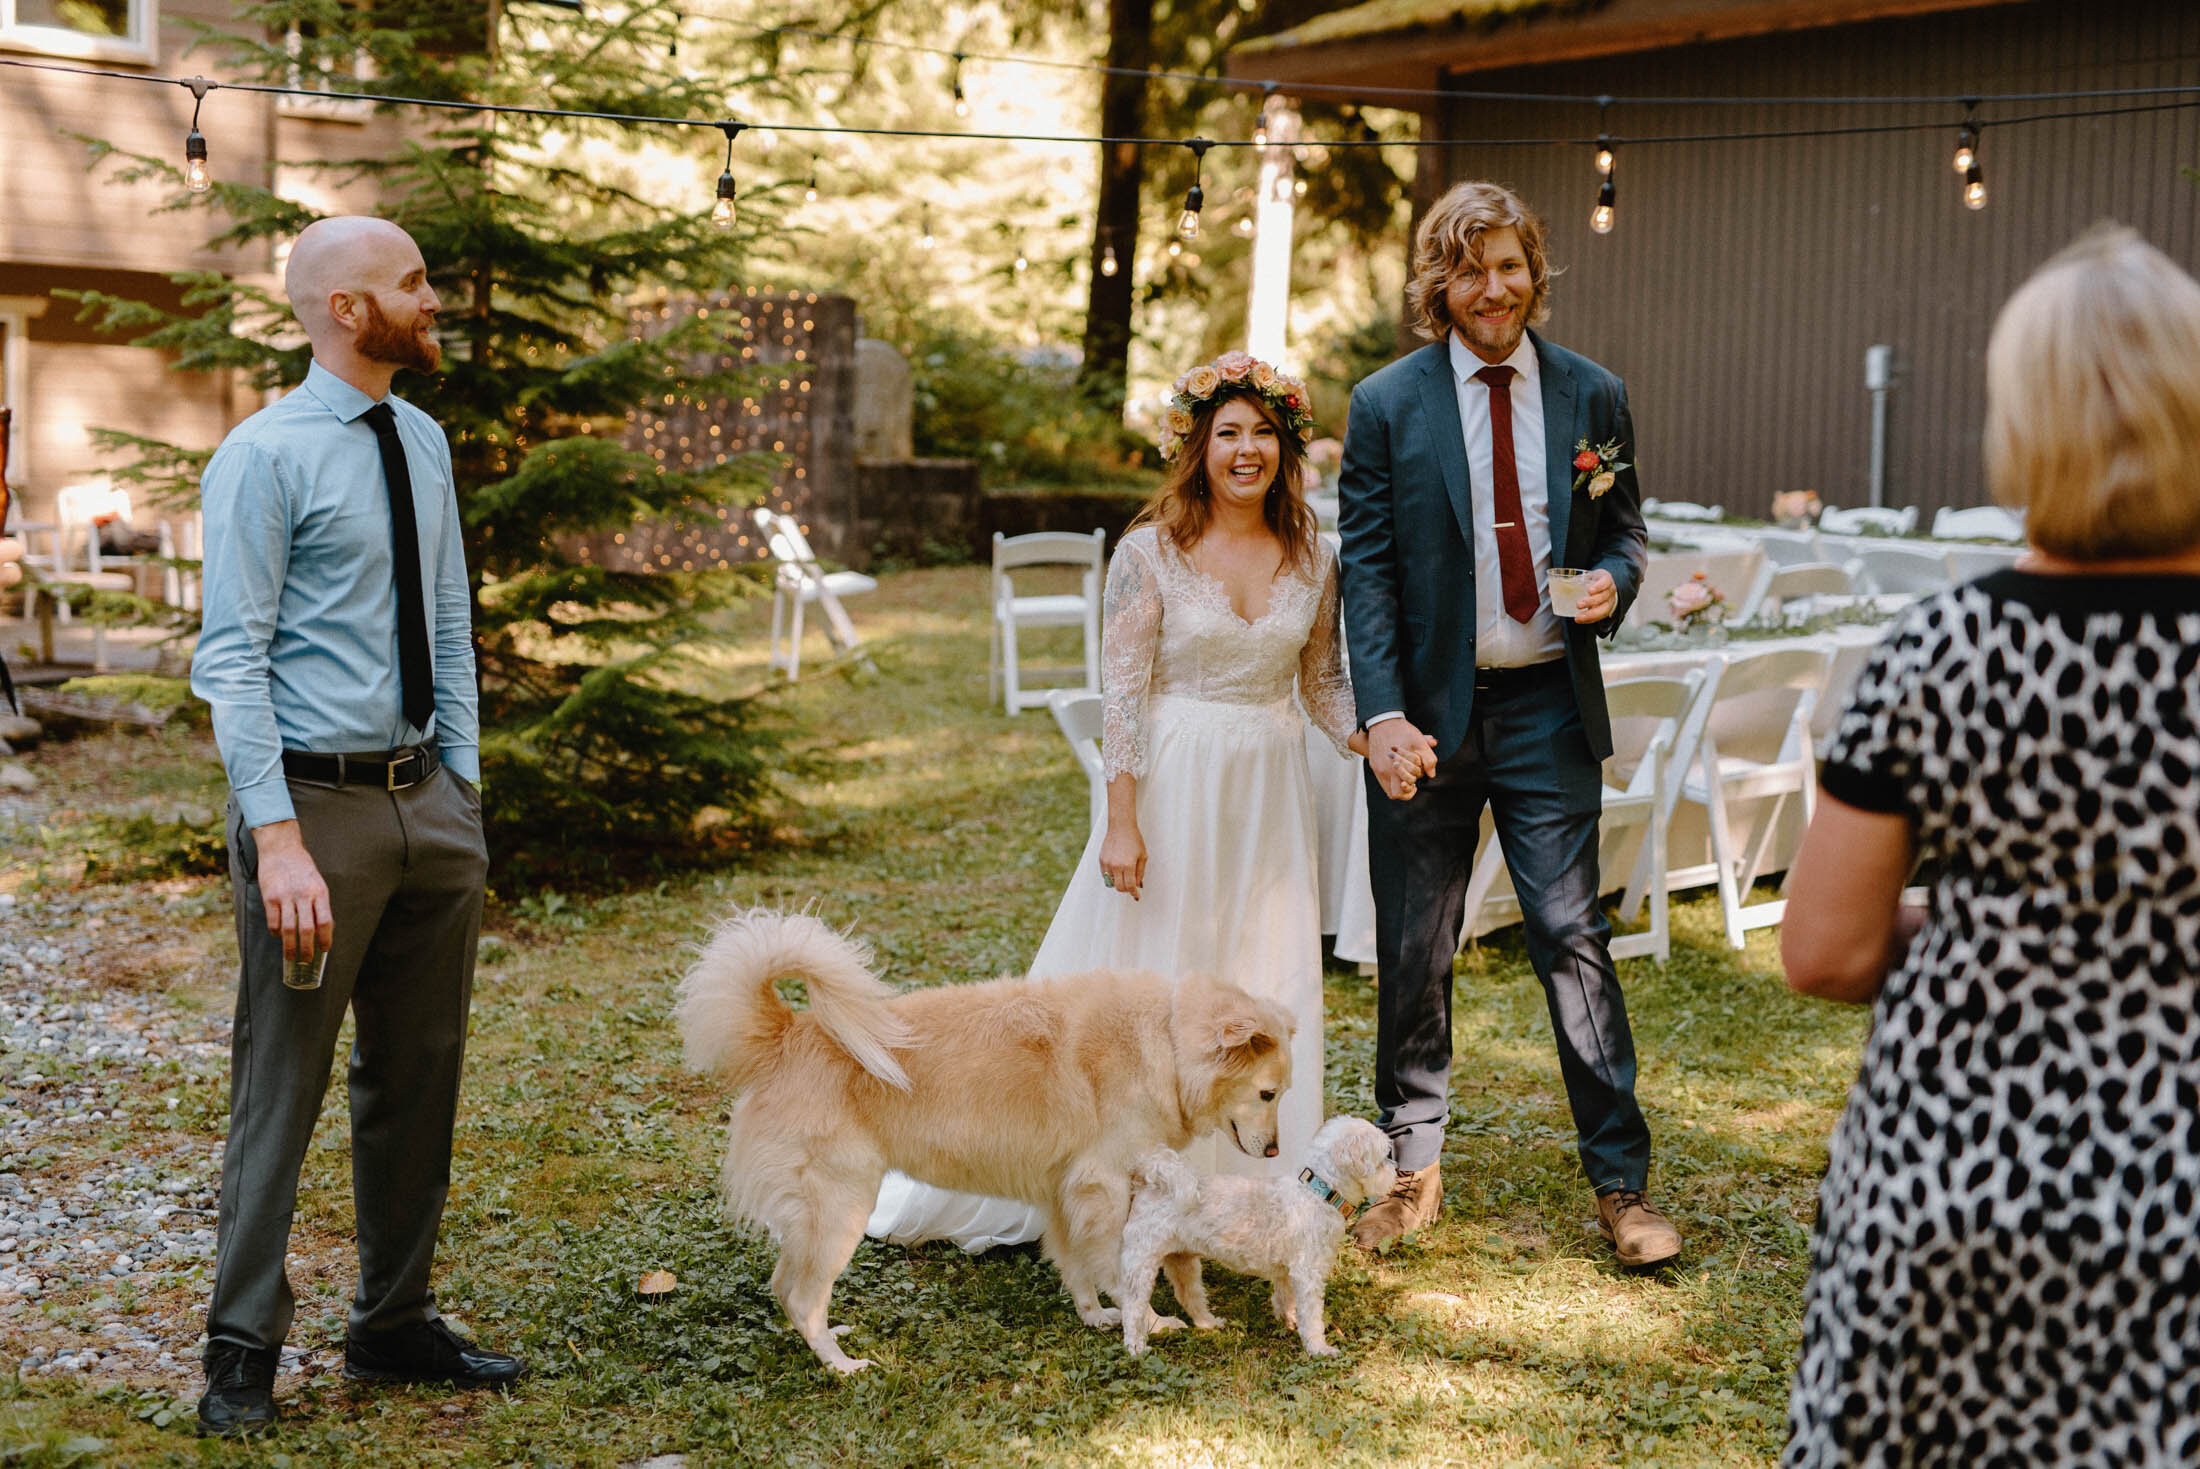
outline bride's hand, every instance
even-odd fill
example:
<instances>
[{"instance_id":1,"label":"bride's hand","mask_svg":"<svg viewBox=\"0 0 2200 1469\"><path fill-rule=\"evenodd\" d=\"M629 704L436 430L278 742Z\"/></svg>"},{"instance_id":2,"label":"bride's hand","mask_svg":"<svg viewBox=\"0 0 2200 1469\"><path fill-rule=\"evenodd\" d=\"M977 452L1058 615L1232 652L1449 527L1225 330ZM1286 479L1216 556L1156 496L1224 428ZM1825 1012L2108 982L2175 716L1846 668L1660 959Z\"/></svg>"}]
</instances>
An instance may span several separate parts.
<instances>
[{"instance_id":1,"label":"bride's hand","mask_svg":"<svg viewBox=\"0 0 2200 1469\"><path fill-rule=\"evenodd\" d=\"M1135 824L1110 822L1098 856L1104 883L1133 900L1140 898L1147 860L1146 846Z\"/></svg>"}]
</instances>

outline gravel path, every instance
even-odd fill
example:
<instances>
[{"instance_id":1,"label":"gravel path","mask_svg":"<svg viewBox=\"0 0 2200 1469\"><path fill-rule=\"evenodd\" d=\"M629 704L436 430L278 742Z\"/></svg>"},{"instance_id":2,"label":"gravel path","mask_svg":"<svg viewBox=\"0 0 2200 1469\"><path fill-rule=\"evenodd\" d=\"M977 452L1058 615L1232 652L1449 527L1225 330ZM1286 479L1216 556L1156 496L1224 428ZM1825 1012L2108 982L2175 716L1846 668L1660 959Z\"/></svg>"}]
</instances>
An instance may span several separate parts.
<instances>
[{"instance_id":1,"label":"gravel path","mask_svg":"<svg viewBox=\"0 0 2200 1469\"><path fill-rule=\"evenodd\" d=\"M36 898L0 893L0 1349L23 1377L95 1374L142 1383L197 1375L205 1292L213 1258L220 1122L230 1028L227 1013L180 1002L158 971L174 965L179 918L205 918L220 890L204 884L179 885L185 892L100 888ZM194 964L177 984L208 979Z\"/></svg>"}]
</instances>

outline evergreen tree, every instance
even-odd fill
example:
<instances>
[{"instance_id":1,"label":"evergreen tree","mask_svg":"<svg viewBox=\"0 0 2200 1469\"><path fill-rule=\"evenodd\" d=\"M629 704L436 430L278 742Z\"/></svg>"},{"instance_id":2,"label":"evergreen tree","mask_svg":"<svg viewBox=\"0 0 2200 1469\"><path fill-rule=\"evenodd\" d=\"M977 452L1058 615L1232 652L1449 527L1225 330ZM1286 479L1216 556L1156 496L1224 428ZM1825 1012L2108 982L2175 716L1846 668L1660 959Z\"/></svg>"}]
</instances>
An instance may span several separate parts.
<instances>
[{"instance_id":1,"label":"evergreen tree","mask_svg":"<svg viewBox=\"0 0 2200 1469\"><path fill-rule=\"evenodd\" d=\"M692 850L704 832L743 833L767 796L781 729L752 695L722 698L696 692L691 649L712 613L764 585L755 568L649 573L611 569L575 555L573 538L714 513L705 507L757 499L769 467L750 458L678 473L622 442L637 404L740 397L742 373L720 371L719 321L701 320L644 341L628 331L625 304L637 296L727 289L773 202L747 193L731 231L710 225L708 187L727 144L718 129L690 128L697 208L668 210L577 161L592 140L620 137L630 124L403 108L408 140L394 154L340 166L336 176L372 179L383 211L417 239L444 307L445 366L435 377L403 377L398 390L434 416L450 436L473 588L482 691L484 798L493 859L504 882L606 876ZM361 7L340 0L268 0L239 10L247 32L206 31L222 78L407 96L717 121L733 78L691 79L677 70L678 11L668 4L615 11L504 7L498 36L483 29L500 8L468 0ZM81 295L85 315L177 354L184 370L243 370L258 387L286 388L302 380L309 360L285 303L235 281L207 274L188 277L184 316L91 292ZM222 179L203 201L227 219L216 240L248 251L294 235L313 216L258 184ZM112 434L138 460L126 473L152 488L193 495L206 453ZM153 175L183 182L169 159L118 157L126 177ZM354 80L362 52L374 81Z\"/></svg>"}]
</instances>

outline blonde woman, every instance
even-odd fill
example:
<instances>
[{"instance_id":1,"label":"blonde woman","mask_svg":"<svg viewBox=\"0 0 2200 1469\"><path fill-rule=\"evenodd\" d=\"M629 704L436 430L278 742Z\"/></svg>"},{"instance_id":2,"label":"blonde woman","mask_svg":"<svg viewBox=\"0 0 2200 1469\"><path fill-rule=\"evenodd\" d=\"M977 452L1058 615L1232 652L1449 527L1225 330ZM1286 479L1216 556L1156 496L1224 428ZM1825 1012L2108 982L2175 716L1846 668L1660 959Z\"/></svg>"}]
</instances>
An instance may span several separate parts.
<instances>
[{"instance_id":1,"label":"blonde woman","mask_svg":"<svg viewBox=\"0 0 2200 1469\"><path fill-rule=\"evenodd\" d=\"M1988 346L1986 474L1997 499L2026 513L2030 552L2017 566L1912 607L1869 665L1827 751L1822 798L1791 875L1782 947L1791 985L1806 993L1875 1007L1860 1074L1835 1134L1821 1197L1785 1465L2200 1463L2200 915L2200 477L2200 285L2126 229L2102 229L2050 261L2005 306ZM1899 897L1920 858L1932 865L1930 903L1907 911Z\"/></svg>"},{"instance_id":2,"label":"blonde woman","mask_svg":"<svg viewBox=\"0 0 2200 1469\"><path fill-rule=\"evenodd\" d=\"M1170 469L1163 484L1114 552L1105 595L1103 757L1108 778L1108 818L1092 835L1030 969L1033 975L1068 975L1103 967L1212 973L1285 1007L1295 1019L1292 1082L1282 1101L1276 1156L1251 1156L1224 1139L1208 1144L1202 1170L1278 1175L1296 1168L1322 1118L1322 981L1314 817L1301 706L1341 750L1365 753L1343 660L1335 558L1300 495L1311 406L1304 383L1235 351L1177 380L1162 445ZM867 1232L897 1241L950 1237L970 1249L1038 1236L1038 1218L1023 1206L949 1193L894 1176L888 1178Z\"/></svg>"}]
</instances>

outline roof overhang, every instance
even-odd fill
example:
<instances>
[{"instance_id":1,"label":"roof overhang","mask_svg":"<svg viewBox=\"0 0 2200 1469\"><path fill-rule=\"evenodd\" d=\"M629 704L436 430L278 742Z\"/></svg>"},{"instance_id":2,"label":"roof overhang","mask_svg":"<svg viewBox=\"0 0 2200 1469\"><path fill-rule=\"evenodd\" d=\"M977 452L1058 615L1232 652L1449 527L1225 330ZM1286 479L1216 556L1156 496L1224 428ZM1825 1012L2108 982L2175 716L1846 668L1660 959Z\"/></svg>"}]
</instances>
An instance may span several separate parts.
<instances>
[{"instance_id":1,"label":"roof overhang","mask_svg":"<svg viewBox=\"0 0 2200 1469\"><path fill-rule=\"evenodd\" d=\"M1438 88L1444 78L1511 67L1643 52L1705 42L2007 4L2018 0L1370 0L1317 17L1295 28L1233 47L1224 62L1230 77L1342 88Z\"/></svg>"}]
</instances>

